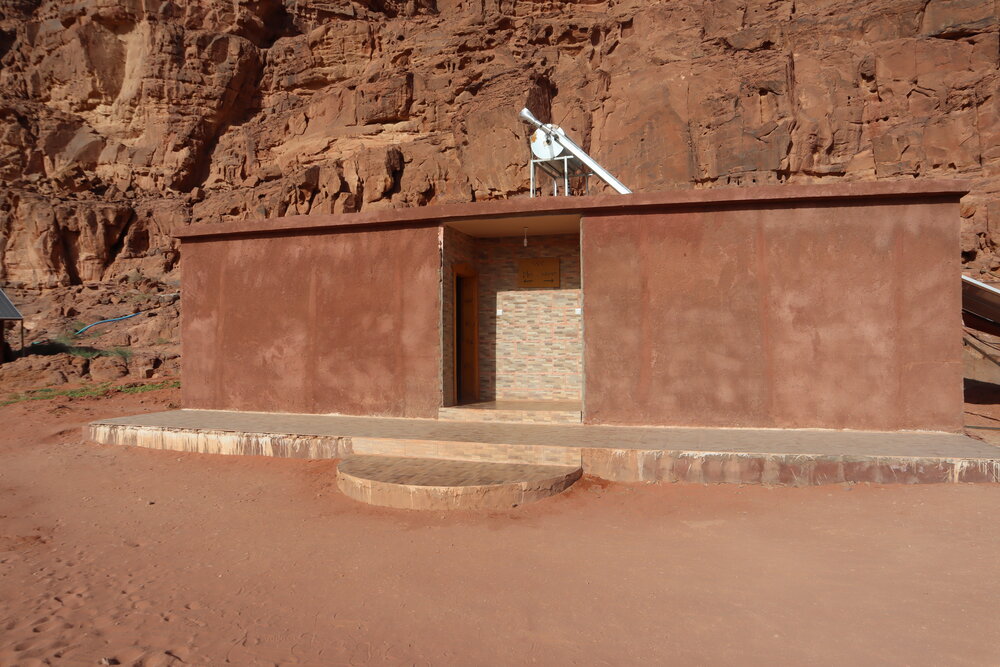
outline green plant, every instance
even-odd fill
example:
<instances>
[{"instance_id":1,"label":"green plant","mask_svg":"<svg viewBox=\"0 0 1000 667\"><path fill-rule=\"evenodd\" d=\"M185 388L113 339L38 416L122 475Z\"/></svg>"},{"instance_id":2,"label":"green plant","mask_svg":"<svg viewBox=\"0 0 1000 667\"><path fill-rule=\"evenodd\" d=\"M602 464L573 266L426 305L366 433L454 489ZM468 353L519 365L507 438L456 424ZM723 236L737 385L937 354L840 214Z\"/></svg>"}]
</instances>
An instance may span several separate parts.
<instances>
[{"instance_id":1,"label":"green plant","mask_svg":"<svg viewBox=\"0 0 1000 667\"><path fill-rule=\"evenodd\" d=\"M119 386L117 389L120 393L134 394L170 388L179 388L181 385L179 380L166 380L161 382L148 384L134 383Z\"/></svg>"},{"instance_id":2,"label":"green plant","mask_svg":"<svg viewBox=\"0 0 1000 667\"><path fill-rule=\"evenodd\" d=\"M70 334L64 333L51 338L45 346L49 350L44 353L55 353L62 352L86 359L92 359L102 355L102 350L89 346L85 346L77 344L77 340ZM42 352L37 347L36 352Z\"/></svg>"},{"instance_id":3,"label":"green plant","mask_svg":"<svg viewBox=\"0 0 1000 667\"><path fill-rule=\"evenodd\" d=\"M55 343L69 347L74 345L75 337L73 333L69 332L65 332L55 336L50 339L51 342Z\"/></svg>"},{"instance_id":4,"label":"green plant","mask_svg":"<svg viewBox=\"0 0 1000 667\"><path fill-rule=\"evenodd\" d=\"M71 333L63 333L53 337L43 345L34 348L35 352L44 354L67 353L81 358L90 359L105 356L118 357L126 361L130 360L133 355L133 351L125 347L115 347L106 350L86 345L80 345L77 337Z\"/></svg>"},{"instance_id":5,"label":"green plant","mask_svg":"<svg viewBox=\"0 0 1000 667\"><path fill-rule=\"evenodd\" d=\"M68 397L73 398L98 396L107 394L110 389L110 381L99 384L61 390L50 388L35 389L20 393L11 394L7 399L0 401L0 407L23 401L46 400L59 397Z\"/></svg>"},{"instance_id":6,"label":"green plant","mask_svg":"<svg viewBox=\"0 0 1000 667\"><path fill-rule=\"evenodd\" d=\"M156 383L131 383L123 385L113 386L111 382L106 382L69 389L42 388L29 390L22 393L10 394L7 399L0 399L0 407L25 401L47 400L60 397L73 398L108 396L118 393L134 394L171 388L180 388L180 380L164 380Z\"/></svg>"},{"instance_id":7,"label":"green plant","mask_svg":"<svg viewBox=\"0 0 1000 667\"><path fill-rule=\"evenodd\" d=\"M133 355L133 351L129 348L121 347L114 347L109 350L102 351L98 356L115 356L123 359L127 361L131 359Z\"/></svg>"}]
</instances>

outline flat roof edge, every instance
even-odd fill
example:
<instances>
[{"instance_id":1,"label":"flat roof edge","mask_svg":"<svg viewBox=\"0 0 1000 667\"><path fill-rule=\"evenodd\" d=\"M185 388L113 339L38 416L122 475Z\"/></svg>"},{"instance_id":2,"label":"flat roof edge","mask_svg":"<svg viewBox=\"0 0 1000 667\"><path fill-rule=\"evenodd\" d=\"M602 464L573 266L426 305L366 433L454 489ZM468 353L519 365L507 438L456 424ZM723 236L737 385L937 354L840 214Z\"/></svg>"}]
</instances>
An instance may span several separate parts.
<instances>
[{"instance_id":1,"label":"flat roof edge","mask_svg":"<svg viewBox=\"0 0 1000 667\"><path fill-rule=\"evenodd\" d=\"M223 223L205 223L192 225L178 231L173 235L182 240L239 235L276 234L288 232L305 232L339 228L396 225L410 226L438 224L453 220L531 215L578 214L612 214L635 210L720 204L719 205L876 198L893 199L926 197L959 199L970 191L970 182L966 180L911 180L913 181L857 182L830 184L742 186L586 197L521 197L513 199L435 205L340 214L314 214Z\"/></svg>"}]
</instances>

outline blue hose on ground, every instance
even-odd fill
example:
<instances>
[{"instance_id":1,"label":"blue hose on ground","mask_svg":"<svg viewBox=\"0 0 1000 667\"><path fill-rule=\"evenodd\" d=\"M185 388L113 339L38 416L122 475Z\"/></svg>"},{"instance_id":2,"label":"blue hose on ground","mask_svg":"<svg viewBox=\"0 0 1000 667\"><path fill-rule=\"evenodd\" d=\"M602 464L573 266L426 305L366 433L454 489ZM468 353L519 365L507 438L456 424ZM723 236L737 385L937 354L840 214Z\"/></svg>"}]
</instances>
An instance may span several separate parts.
<instances>
[{"instance_id":1,"label":"blue hose on ground","mask_svg":"<svg viewBox=\"0 0 1000 667\"><path fill-rule=\"evenodd\" d=\"M79 335L81 334L90 328L96 326L100 324L118 321L128 319L136 316L142 313L140 312L135 313L120 317L103 320L93 323L84 327L77 331L76 331L74 335Z\"/></svg>"}]
</instances>

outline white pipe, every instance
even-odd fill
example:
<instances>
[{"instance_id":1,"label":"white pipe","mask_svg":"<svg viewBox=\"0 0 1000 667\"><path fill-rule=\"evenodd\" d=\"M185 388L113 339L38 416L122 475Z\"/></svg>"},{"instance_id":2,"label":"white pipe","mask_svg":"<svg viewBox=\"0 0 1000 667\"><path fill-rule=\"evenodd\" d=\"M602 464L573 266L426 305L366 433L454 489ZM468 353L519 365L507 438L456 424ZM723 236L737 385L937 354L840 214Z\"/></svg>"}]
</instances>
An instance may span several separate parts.
<instances>
[{"instance_id":1,"label":"white pipe","mask_svg":"<svg viewBox=\"0 0 1000 667\"><path fill-rule=\"evenodd\" d=\"M998 289L992 285L979 281L967 276L962 275L962 280L984 290L1000 296L1000 289Z\"/></svg>"},{"instance_id":2,"label":"white pipe","mask_svg":"<svg viewBox=\"0 0 1000 667\"><path fill-rule=\"evenodd\" d=\"M600 165L572 140L564 134L557 134L540 122L527 108L523 108L519 114L520 118L534 125L547 134L549 138L562 146L578 159L596 175L603 180L620 194L632 194L631 190Z\"/></svg>"}]
</instances>

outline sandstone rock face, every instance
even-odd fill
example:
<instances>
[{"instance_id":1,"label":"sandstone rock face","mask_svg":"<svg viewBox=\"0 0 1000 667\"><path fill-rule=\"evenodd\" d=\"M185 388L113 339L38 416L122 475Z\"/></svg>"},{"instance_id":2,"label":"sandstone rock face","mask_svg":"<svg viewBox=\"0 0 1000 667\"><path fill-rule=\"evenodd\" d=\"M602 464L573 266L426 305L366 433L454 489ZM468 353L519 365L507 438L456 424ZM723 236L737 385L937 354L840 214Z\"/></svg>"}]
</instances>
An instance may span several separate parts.
<instances>
[{"instance_id":1,"label":"sandstone rock face","mask_svg":"<svg viewBox=\"0 0 1000 667\"><path fill-rule=\"evenodd\" d=\"M177 375L179 370L179 293L176 284L166 284L132 272L113 282L38 289L9 288L5 291L20 308L25 318L27 353L0 366L0 403L11 393L51 385L70 383L114 381L127 376L129 381L151 380L157 383ZM11 348L18 350L20 335L18 323L7 323L6 338ZM131 314L128 319L94 326L77 335L87 324Z\"/></svg>"},{"instance_id":2,"label":"sandstone rock face","mask_svg":"<svg viewBox=\"0 0 1000 667\"><path fill-rule=\"evenodd\" d=\"M526 104L542 119L557 122L635 191L727 185L957 177L971 179L974 191L964 200L962 254L970 269L1000 269L1000 128L998 15L994 0L579 0L575 2L495 0L0 0L0 283L33 291L96 282L112 287L126 274L176 281L180 257L170 233L186 224L522 196L527 190L525 129L515 115Z\"/></svg>"}]
</instances>

